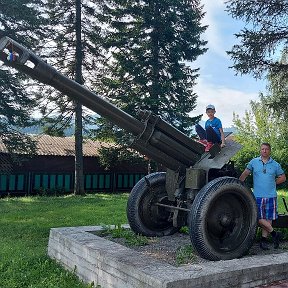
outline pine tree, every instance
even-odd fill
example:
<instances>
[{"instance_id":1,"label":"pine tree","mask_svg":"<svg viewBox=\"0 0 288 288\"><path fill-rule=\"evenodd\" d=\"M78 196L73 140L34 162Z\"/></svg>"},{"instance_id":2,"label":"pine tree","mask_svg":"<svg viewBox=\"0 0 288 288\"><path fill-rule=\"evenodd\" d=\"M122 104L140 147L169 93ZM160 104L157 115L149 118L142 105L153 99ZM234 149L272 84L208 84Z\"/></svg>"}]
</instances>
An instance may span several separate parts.
<instances>
[{"instance_id":1,"label":"pine tree","mask_svg":"<svg viewBox=\"0 0 288 288\"><path fill-rule=\"evenodd\" d=\"M0 72L0 128L1 138L5 143L11 153L16 152L20 153L25 151L25 153L35 151L35 144L28 136L21 133L21 128L33 125L31 118L31 112L39 104L36 97L31 91L31 87L26 76L2 64ZM42 13L38 10L40 2L31 0L11 1L1 0L0 5L0 37L7 36L19 41L24 45L29 47L34 43L38 43L44 37L44 32L43 27L45 26L46 20Z\"/></svg>"},{"instance_id":2,"label":"pine tree","mask_svg":"<svg viewBox=\"0 0 288 288\"><path fill-rule=\"evenodd\" d=\"M97 48L91 40L99 28L95 23L95 19L94 15L96 7L93 2L84 0L70 1L48 0L45 7L51 24L49 28L54 32L50 34L46 47L47 58L49 58L55 68L80 84L90 85L93 72L96 67L94 56L97 52ZM49 87L47 102L51 102L57 104L53 108L58 116L54 118L56 123L62 122L64 125L69 125L71 119L75 117L75 186L74 190L75 194L84 194L83 177L83 150L82 146L83 138L83 127L82 118L89 121L91 117L87 116L83 112L81 103L77 101L71 101L68 97ZM51 105L45 106L51 109ZM47 110L43 111L43 113L47 113Z\"/></svg>"},{"instance_id":3,"label":"pine tree","mask_svg":"<svg viewBox=\"0 0 288 288\"><path fill-rule=\"evenodd\" d=\"M243 20L246 24L245 28L235 35L240 40L240 44L234 45L232 50L228 52L234 62L233 66L238 73L245 74L251 73L254 77L259 78L268 72L273 71L273 73L284 72L288 70L288 64L279 62L278 60L279 51L282 51L287 48L288 26L287 27L288 9L288 0L264 0L260 1L254 0L228 0L226 2L228 11L234 18Z\"/></svg>"},{"instance_id":4,"label":"pine tree","mask_svg":"<svg viewBox=\"0 0 288 288\"><path fill-rule=\"evenodd\" d=\"M267 87L268 89L268 95L266 95L265 100L267 105L272 108L277 117L279 117L283 122L287 123L288 117L288 109L286 104L288 101L288 69L277 72L271 71L269 72L267 77L268 83ZM288 65L288 46L283 52L279 62L284 65ZM285 134L287 139L288 135L288 128Z\"/></svg>"},{"instance_id":5,"label":"pine tree","mask_svg":"<svg viewBox=\"0 0 288 288\"><path fill-rule=\"evenodd\" d=\"M34 125L30 116L29 111L31 111L37 102L32 96L26 93L22 86L20 79L21 75L10 74L6 71L0 70L0 125L1 139L10 153L19 153L32 154L35 150L36 146L32 139L21 132L21 128Z\"/></svg>"},{"instance_id":6,"label":"pine tree","mask_svg":"<svg viewBox=\"0 0 288 288\"><path fill-rule=\"evenodd\" d=\"M97 13L97 17L102 24L103 29L101 35L94 40L102 45L102 49L102 73L94 81L95 88L99 94L103 95L116 105L128 113L135 116L138 109L149 110L159 115L185 133L190 134L193 125L198 118L191 118L188 113L195 109L197 96L193 90L198 73L198 69L192 69L189 63L196 60L198 56L207 51L204 47L206 43L200 37L206 28L200 22L204 15L200 6L200 1L168 0L145 0L141 1L117 0L101 1L97 1L101 8ZM107 137L112 129L112 125L108 124L108 128L99 135ZM102 120L99 125L105 127L106 122ZM118 128L114 128L114 133L119 134Z\"/></svg>"}]
</instances>

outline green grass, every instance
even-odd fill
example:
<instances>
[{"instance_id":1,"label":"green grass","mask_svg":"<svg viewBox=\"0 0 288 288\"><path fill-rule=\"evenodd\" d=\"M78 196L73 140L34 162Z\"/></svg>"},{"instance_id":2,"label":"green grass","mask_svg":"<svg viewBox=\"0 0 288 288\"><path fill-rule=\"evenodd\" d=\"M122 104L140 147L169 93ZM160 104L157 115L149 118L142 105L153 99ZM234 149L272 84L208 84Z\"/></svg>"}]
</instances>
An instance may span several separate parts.
<instances>
[{"instance_id":1,"label":"green grass","mask_svg":"<svg viewBox=\"0 0 288 288\"><path fill-rule=\"evenodd\" d=\"M288 213L285 208L282 198L284 198L286 202L286 203L288 207L288 191L282 189L277 191L278 199L278 212L281 213Z\"/></svg>"},{"instance_id":2,"label":"green grass","mask_svg":"<svg viewBox=\"0 0 288 288\"><path fill-rule=\"evenodd\" d=\"M288 192L286 188L286 190L282 189L277 191L278 199L278 213L283 213L287 214L288 213L285 208L282 198L284 198L286 202L287 207L288 205ZM287 228L277 228L278 231L281 231L283 236L283 240L288 240L288 230ZM288 226L288 224L286 225Z\"/></svg>"},{"instance_id":3,"label":"green grass","mask_svg":"<svg viewBox=\"0 0 288 288\"><path fill-rule=\"evenodd\" d=\"M184 246L179 248L176 252L176 265L178 266L189 263L193 262L194 259L195 261L196 255L193 249L192 245L186 245Z\"/></svg>"},{"instance_id":4,"label":"green grass","mask_svg":"<svg viewBox=\"0 0 288 288\"><path fill-rule=\"evenodd\" d=\"M141 246L148 245L149 241L149 238L145 236L139 235L135 235L135 233L130 229L124 228L120 226L122 225L116 225L115 227L111 228L110 226L104 225L102 231L100 232L94 233L101 236L106 236L109 238L121 238L125 240L125 244L129 246Z\"/></svg>"},{"instance_id":5,"label":"green grass","mask_svg":"<svg viewBox=\"0 0 288 288\"><path fill-rule=\"evenodd\" d=\"M91 285L87 285L80 282L76 276L67 271L50 259L47 255L47 247L50 228L55 227L113 224L123 223L127 223L126 212L125 212L128 194L114 195L97 194L83 197L68 196L64 197L36 197L8 198L0 199L0 213L1 211L0 223L0 288L62 288L67 287L72 288L76 287L83 288L91 287Z\"/></svg>"},{"instance_id":6,"label":"green grass","mask_svg":"<svg viewBox=\"0 0 288 288\"><path fill-rule=\"evenodd\" d=\"M57 197L36 197L8 198L0 199L0 288L87 288L92 286L81 283L75 275L65 270L47 256L47 247L50 228L55 227L97 225L116 225L127 223L126 214L126 206L128 194L110 195L99 194L82 197L69 196ZM192 256L191 247L184 247L183 250L179 250L177 254L179 264L184 262ZM288 199L286 190L281 190L278 192L279 198L279 212L286 212L281 197L285 196L288 205ZM123 231L119 229L118 233L122 235ZM285 235L288 229L283 229ZM128 235L128 239L131 239L131 235ZM137 242L139 245L139 238Z\"/></svg>"}]
</instances>

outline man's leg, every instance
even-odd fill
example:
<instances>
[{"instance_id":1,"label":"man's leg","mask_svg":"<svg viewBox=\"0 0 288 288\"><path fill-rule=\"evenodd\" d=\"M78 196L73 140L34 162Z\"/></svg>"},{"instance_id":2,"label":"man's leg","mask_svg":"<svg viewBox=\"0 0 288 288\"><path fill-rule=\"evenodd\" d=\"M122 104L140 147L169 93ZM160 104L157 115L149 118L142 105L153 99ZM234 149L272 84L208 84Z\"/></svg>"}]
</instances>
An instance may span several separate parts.
<instances>
[{"instance_id":1,"label":"man's leg","mask_svg":"<svg viewBox=\"0 0 288 288\"><path fill-rule=\"evenodd\" d=\"M275 231L272 226L272 220L260 219L259 222L259 224L262 229L262 241L267 243L269 241L267 241L269 234L271 234L275 249L279 248L280 241L282 236L281 233ZM260 246L262 249L266 250L270 249L267 247L268 249L265 249L265 244L261 247L261 243Z\"/></svg>"},{"instance_id":2,"label":"man's leg","mask_svg":"<svg viewBox=\"0 0 288 288\"><path fill-rule=\"evenodd\" d=\"M262 236L264 237L268 237L268 236L273 230L272 224L272 220L260 219L259 220L259 224L262 229Z\"/></svg>"},{"instance_id":3,"label":"man's leg","mask_svg":"<svg viewBox=\"0 0 288 288\"><path fill-rule=\"evenodd\" d=\"M262 235L260 243L260 248L264 250L269 250L268 243L268 238L269 234L273 229L270 222L265 219L259 219L258 223L261 228L262 231Z\"/></svg>"},{"instance_id":4,"label":"man's leg","mask_svg":"<svg viewBox=\"0 0 288 288\"><path fill-rule=\"evenodd\" d=\"M273 227L272 226L272 220L273 220L277 218L277 199L276 197L274 198L262 198L261 203L257 197L258 211L260 217L259 221L259 225L262 229L262 242L267 242L267 240L270 233L271 235L273 240L274 246L276 249L279 247L279 243L281 238L281 233L274 231ZM261 243L260 247L265 250L261 245ZM267 219L264 218L266 217Z\"/></svg>"},{"instance_id":5,"label":"man's leg","mask_svg":"<svg viewBox=\"0 0 288 288\"><path fill-rule=\"evenodd\" d=\"M261 228L262 231L262 235L260 243L260 248L264 250L269 250L268 243L268 238L269 234L273 229L270 222L265 219L267 216L266 214L268 206L268 199L266 198L258 198L257 196L256 200L258 209L258 217L259 215L258 223Z\"/></svg>"}]
</instances>

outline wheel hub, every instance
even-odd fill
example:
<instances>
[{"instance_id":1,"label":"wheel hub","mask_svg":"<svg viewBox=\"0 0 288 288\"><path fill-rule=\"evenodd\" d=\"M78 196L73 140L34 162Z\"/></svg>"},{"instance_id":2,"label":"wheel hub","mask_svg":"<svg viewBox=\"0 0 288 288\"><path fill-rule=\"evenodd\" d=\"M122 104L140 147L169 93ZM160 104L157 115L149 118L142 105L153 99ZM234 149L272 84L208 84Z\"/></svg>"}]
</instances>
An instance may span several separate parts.
<instances>
[{"instance_id":1,"label":"wheel hub","mask_svg":"<svg viewBox=\"0 0 288 288\"><path fill-rule=\"evenodd\" d=\"M231 215L227 214L222 214L224 215L221 215L219 221L221 226L225 228L230 227L232 222L232 218Z\"/></svg>"}]
</instances>

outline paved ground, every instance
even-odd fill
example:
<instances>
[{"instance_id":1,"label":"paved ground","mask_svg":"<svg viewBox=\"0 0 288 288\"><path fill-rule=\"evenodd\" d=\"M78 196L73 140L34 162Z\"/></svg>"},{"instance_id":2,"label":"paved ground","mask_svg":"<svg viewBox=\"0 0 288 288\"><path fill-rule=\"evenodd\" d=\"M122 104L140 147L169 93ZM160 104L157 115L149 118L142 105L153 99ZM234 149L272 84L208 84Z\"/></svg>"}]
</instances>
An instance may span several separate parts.
<instances>
[{"instance_id":1,"label":"paved ground","mask_svg":"<svg viewBox=\"0 0 288 288\"><path fill-rule=\"evenodd\" d=\"M288 279L286 280L284 280L271 283L266 285L262 285L255 288L285 288L285 287L287 288L288 286Z\"/></svg>"}]
</instances>

